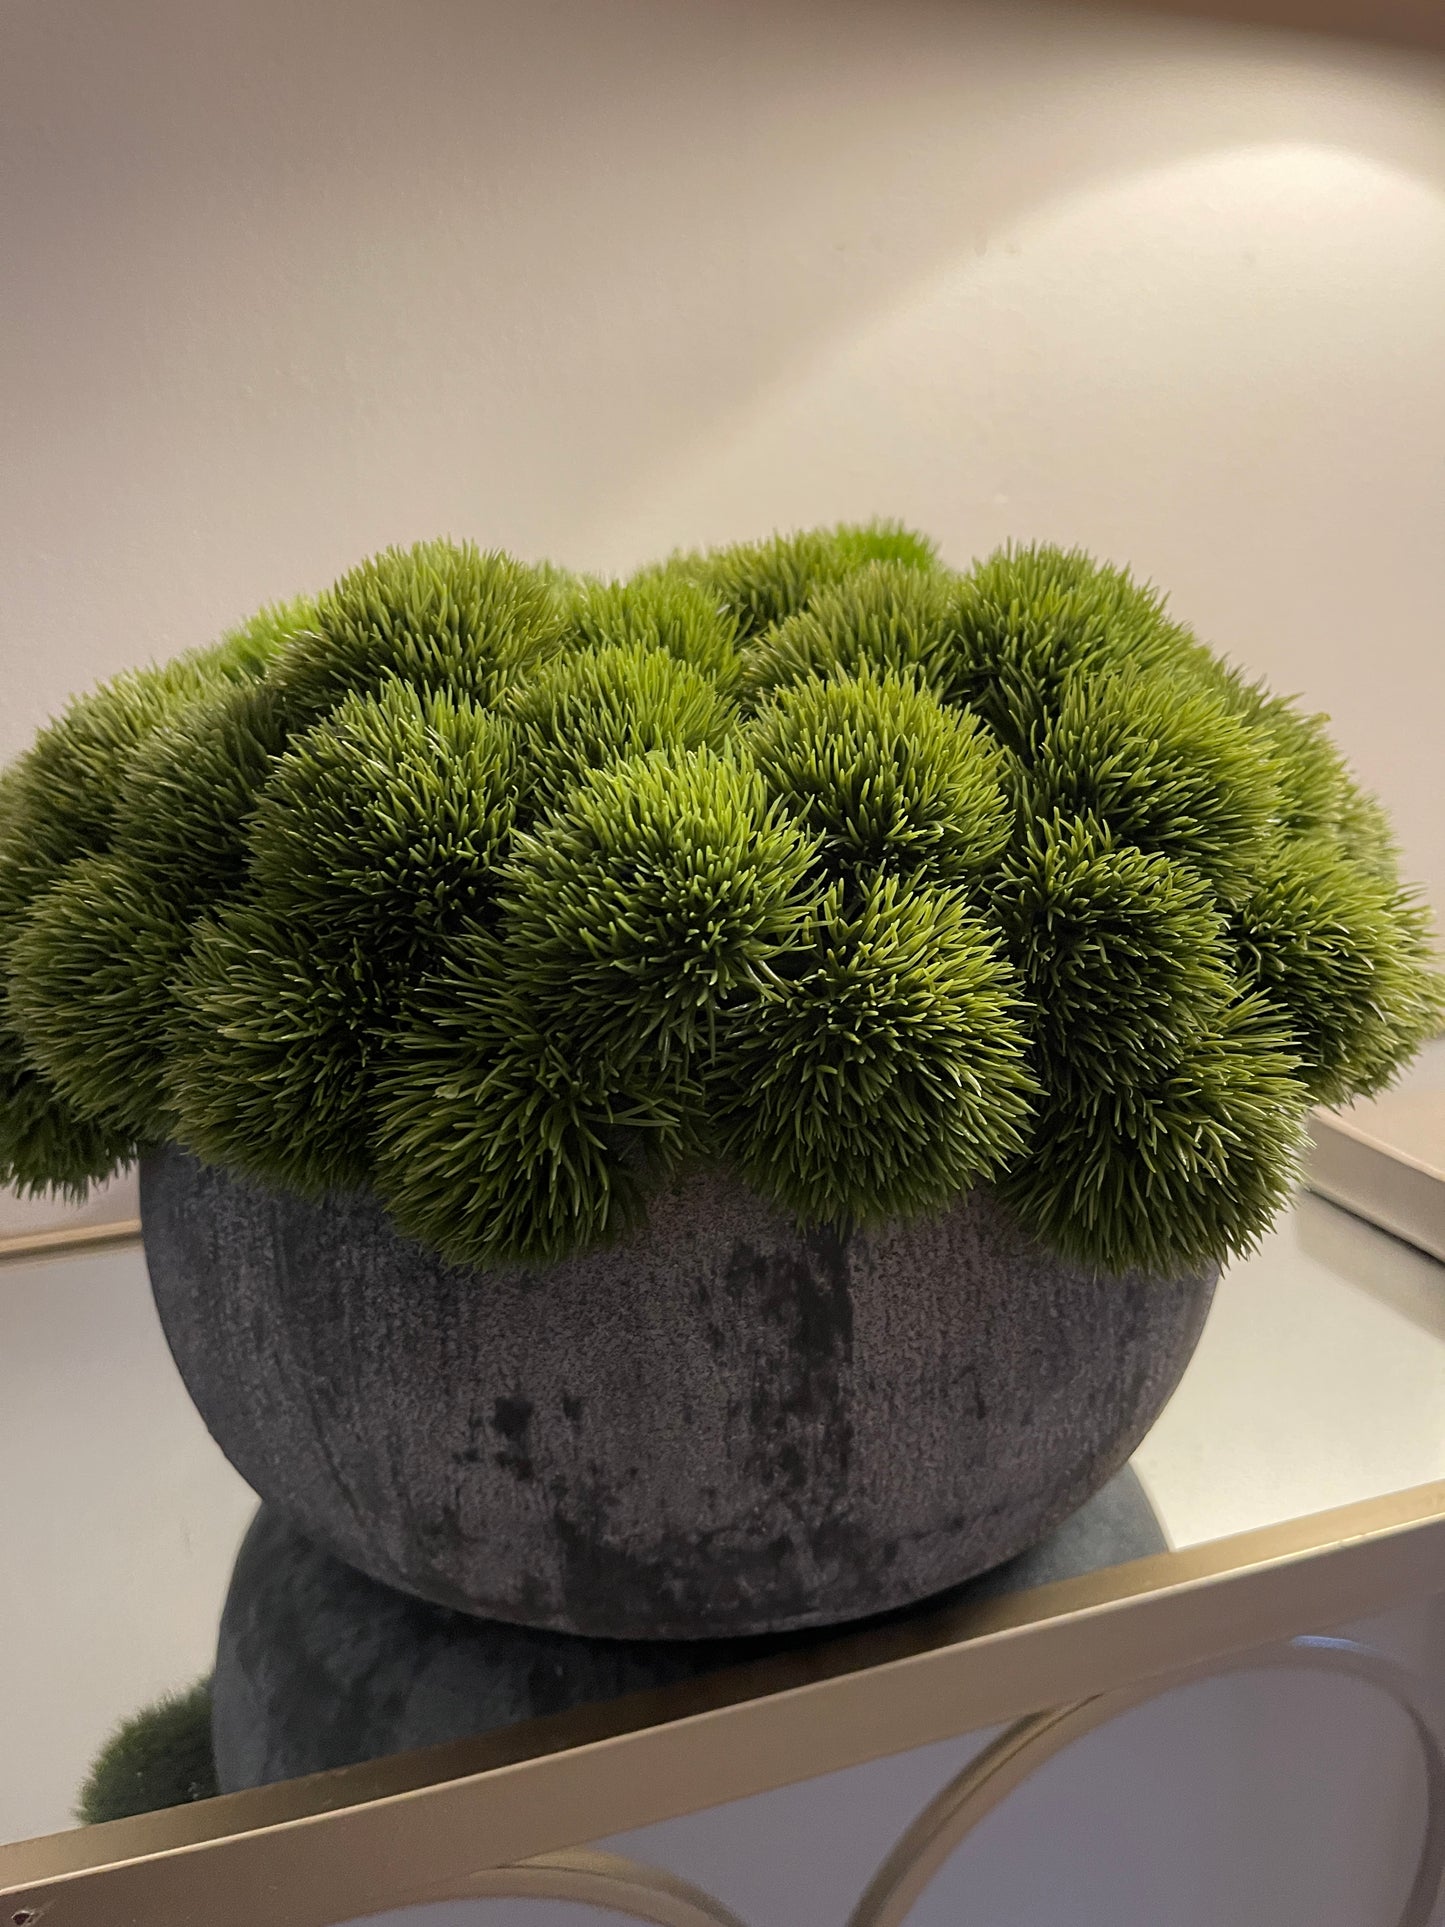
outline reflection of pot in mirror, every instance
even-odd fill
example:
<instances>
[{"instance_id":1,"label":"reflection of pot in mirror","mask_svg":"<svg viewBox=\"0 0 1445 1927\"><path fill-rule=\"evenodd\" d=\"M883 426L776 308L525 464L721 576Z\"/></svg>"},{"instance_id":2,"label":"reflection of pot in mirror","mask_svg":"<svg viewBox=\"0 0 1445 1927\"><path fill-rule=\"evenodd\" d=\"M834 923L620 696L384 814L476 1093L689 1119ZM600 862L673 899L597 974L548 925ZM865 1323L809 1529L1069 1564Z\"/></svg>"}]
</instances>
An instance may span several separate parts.
<instances>
[{"instance_id":1,"label":"reflection of pot in mirror","mask_svg":"<svg viewBox=\"0 0 1445 1927\"><path fill-rule=\"evenodd\" d=\"M482 1733L817 1644L827 1632L712 1641L603 1641L513 1626L454 1613L379 1585L321 1549L271 1507L263 1507L245 1535L221 1621L212 1697L215 1766L221 1792L230 1792ZM1127 1467L1039 1546L977 1581L928 1603L928 1613L1052 1583L1163 1551L1166 1541L1137 1476Z\"/></svg>"},{"instance_id":2,"label":"reflection of pot in mirror","mask_svg":"<svg viewBox=\"0 0 1445 1927\"><path fill-rule=\"evenodd\" d=\"M1202 1328L1214 1278L1100 1277L1042 1252L982 1190L940 1216L846 1236L805 1231L729 1178L699 1175L655 1198L646 1225L614 1245L537 1269L455 1270L398 1234L378 1205L357 1196L312 1203L252 1186L170 1150L144 1161L141 1186L147 1253L162 1322L187 1384L216 1438L248 1483L322 1543L371 1576L445 1605L522 1624L619 1637L710 1637L843 1621L932 1595L1022 1551L1075 1509L1123 1463L1172 1391Z\"/></svg>"}]
</instances>

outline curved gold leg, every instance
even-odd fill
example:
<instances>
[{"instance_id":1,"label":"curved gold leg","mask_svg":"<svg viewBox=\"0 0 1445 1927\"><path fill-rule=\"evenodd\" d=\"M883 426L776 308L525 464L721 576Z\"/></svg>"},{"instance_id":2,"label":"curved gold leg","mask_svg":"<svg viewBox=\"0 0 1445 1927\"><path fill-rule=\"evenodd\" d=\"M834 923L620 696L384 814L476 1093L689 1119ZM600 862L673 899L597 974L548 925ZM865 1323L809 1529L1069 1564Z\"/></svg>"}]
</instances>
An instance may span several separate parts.
<instances>
[{"instance_id":1,"label":"curved gold leg","mask_svg":"<svg viewBox=\"0 0 1445 1927\"><path fill-rule=\"evenodd\" d=\"M911 1908L945 1863L981 1821L1042 1766L1075 1741L1156 1697L1197 1680L1279 1668L1325 1671L1360 1678L1378 1687L1407 1714L1420 1745L1427 1776L1426 1825L1413 1886L1397 1927L1430 1927L1445 1877L1445 1720L1428 1687L1397 1661L1350 1640L1303 1637L1266 1653L1208 1664L1029 1717L1009 1728L933 1799L896 1843L851 1915L848 1927L904 1927Z\"/></svg>"},{"instance_id":2,"label":"curved gold leg","mask_svg":"<svg viewBox=\"0 0 1445 1927\"><path fill-rule=\"evenodd\" d=\"M905 1927L909 1911L951 1856L990 1812L1067 1746L1141 1705L1196 1680L1284 1668L1343 1674L1373 1684L1403 1710L1416 1733L1426 1771L1426 1824L1411 1891L1396 1927L1430 1927L1445 1878L1445 1717L1428 1685L1395 1660L1353 1641L1335 1638L1301 1638L1268 1652L1203 1665L1029 1717L1002 1734L929 1803L895 1844L848 1920L847 1927ZM745 1927L735 1914L715 1898L669 1872L617 1855L579 1848L540 1856L522 1863L483 1871L414 1896L411 1905L470 1898L550 1898L588 1903L652 1927Z\"/></svg>"},{"instance_id":3,"label":"curved gold leg","mask_svg":"<svg viewBox=\"0 0 1445 1927\"><path fill-rule=\"evenodd\" d=\"M539 1856L519 1864L485 1870L414 1896L407 1905L427 1905L448 1900L491 1898L546 1898L587 1903L652 1927L746 1927L734 1913L702 1890L668 1872L625 1857L587 1849L572 1849Z\"/></svg>"}]
</instances>

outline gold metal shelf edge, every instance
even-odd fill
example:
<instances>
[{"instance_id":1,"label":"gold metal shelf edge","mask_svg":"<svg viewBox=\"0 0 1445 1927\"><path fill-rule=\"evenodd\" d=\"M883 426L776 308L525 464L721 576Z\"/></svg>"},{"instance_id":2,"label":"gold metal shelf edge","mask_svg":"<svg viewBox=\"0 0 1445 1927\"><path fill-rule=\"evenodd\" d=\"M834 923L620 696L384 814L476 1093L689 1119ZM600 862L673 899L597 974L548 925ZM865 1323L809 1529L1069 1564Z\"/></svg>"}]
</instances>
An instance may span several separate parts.
<instances>
[{"instance_id":1,"label":"gold metal shelf edge","mask_svg":"<svg viewBox=\"0 0 1445 1927\"><path fill-rule=\"evenodd\" d=\"M32 1258L67 1254L136 1241L141 1237L141 1223L137 1217L88 1226L73 1226L0 1238L0 1265Z\"/></svg>"},{"instance_id":2,"label":"gold metal shelf edge","mask_svg":"<svg viewBox=\"0 0 1445 1927\"><path fill-rule=\"evenodd\" d=\"M1445 1481L989 1602L836 1639L814 1649L470 1740L184 1808L0 1848L0 1888L12 1915L43 1904L44 1927L115 1927L204 1918L208 1927L250 1927L265 1893L269 1927L319 1927L408 1901L427 1887L1005 1721L1307 1630L1331 1626L1437 1590L1445 1567Z\"/></svg>"},{"instance_id":3,"label":"gold metal shelf edge","mask_svg":"<svg viewBox=\"0 0 1445 1927\"><path fill-rule=\"evenodd\" d=\"M1241 28L1326 35L1358 43L1361 53L1368 53L1376 42L1383 48L1399 47L1445 52L1445 12L1437 0L1109 0L1135 14L1155 14L1184 21L1223 23ZM1079 0L1085 8L1096 8L1099 0Z\"/></svg>"},{"instance_id":4,"label":"gold metal shelf edge","mask_svg":"<svg viewBox=\"0 0 1445 1927\"><path fill-rule=\"evenodd\" d=\"M539 1856L521 1865L490 1869L418 1895L414 1904L431 1905L451 1899L536 1898L571 1901L652 1927L745 1927L745 1923L713 1896L667 1870L605 1852L575 1849Z\"/></svg>"},{"instance_id":5,"label":"gold metal shelf edge","mask_svg":"<svg viewBox=\"0 0 1445 1927\"><path fill-rule=\"evenodd\" d=\"M978 1755L916 1815L880 1864L845 1927L907 1927L919 1899L972 1832L1037 1772L1077 1742L1163 1694L1197 1681L1289 1669L1351 1678L1374 1688L1392 1701L1414 1730L1426 1781L1426 1812L1411 1890L1395 1927L1426 1927L1435 1919L1445 1861L1445 1708L1433 1686L1395 1658L1349 1639L1305 1636L1281 1645L1191 1666L1179 1674L1144 1681L1018 1721Z\"/></svg>"}]
</instances>

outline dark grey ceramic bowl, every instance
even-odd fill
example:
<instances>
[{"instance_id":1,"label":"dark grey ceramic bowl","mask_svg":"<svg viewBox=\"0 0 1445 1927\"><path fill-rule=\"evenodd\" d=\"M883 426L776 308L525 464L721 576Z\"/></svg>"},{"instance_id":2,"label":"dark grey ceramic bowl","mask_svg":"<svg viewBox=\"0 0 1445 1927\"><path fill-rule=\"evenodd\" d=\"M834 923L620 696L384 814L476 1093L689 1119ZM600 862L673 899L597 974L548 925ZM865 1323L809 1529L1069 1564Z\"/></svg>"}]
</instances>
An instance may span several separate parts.
<instances>
[{"instance_id":1,"label":"dark grey ceramic bowl","mask_svg":"<svg viewBox=\"0 0 1445 1927\"><path fill-rule=\"evenodd\" d=\"M142 1161L141 1192L146 1249L159 1314L184 1380L215 1438L244 1478L315 1540L370 1576L442 1605L519 1624L606 1637L681 1639L748 1635L848 1620L901 1606L958 1584L1036 1544L1122 1466L1169 1396L1197 1342L1215 1278L1099 1277L1045 1253L981 1190L940 1216L853 1234L805 1230L727 1175L702 1171L655 1198L647 1225L621 1243L541 1269L455 1270L399 1234L376 1200L353 1195L312 1202L250 1184L169 1148Z\"/></svg>"},{"instance_id":2,"label":"dark grey ceramic bowl","mask_svg":"<svg viewBox=\"0 0 1445 1927\"><path fill-rule=\"evenodd\" d=\"M242 1542L221 1621L212 1693L214 1759L220 1791L229 1792L493 1731L516 1723L818 1644L834 1635L816 1630L730 1640L626 1641L586 1638L514 1626L447 1611L377 1584L313 1544L283 1515L263 1505ZM925 1613L1038 1586L1163 1551L1166 1542L1143 1488L1127 1466L1038 1547L969 1583L925 1603Z\"/></svg>"}]
</instances>

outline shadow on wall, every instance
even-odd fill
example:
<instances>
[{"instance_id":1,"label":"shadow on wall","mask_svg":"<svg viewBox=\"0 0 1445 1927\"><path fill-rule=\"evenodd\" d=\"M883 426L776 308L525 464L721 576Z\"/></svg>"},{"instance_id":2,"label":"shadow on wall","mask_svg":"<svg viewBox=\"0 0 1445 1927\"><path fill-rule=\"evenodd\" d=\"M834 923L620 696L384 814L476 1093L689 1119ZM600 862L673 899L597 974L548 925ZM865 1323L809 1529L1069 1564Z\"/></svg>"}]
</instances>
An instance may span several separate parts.
<instances>
[{"instance_id":1,"label":"shadow on wall","mask_svg":"<svg viewBox=\"0 0 1445 1927\"><path fill-rule=\"evenodd\" d=\"M1445 140L1435 181L1324 141L1248 144L1069 183L997 226L959 258L878 292L873 308L831 318L743 407L703 429L652 493L613 505L616 533L601 539L627 556L667 546L681 520L698 543L752 532L791 513L768 505L797 495L797 450L809 449L810 500L858 501L861 476L883 501L957 484L972 492L977 546L1016 535L1007 488L981 485L1043 474L1087 511L1105 469L1150 457L1161 430L1189 438L1169 445L1181 468L1222 467L1235 487L1253 465L1267 459L1279 435L1308 430L1308 411L1327 395L1336 418L1341 399L1327 379L1364 355L1432 348L1445 285ZM1200 393L1231 378L1253 401L1258 448L1241 445L1240 419L1199 418ZM1413 302L1379 315L1376 294L1382 277Z\"/></svg>"},{"instance_id":2,"label":"shadow on wall","mask_svg":"<svg viewBox=\"0 0 1445 1927\"><path fill-rule=\"evenodd\" d=\"M1438 810L1435 718L1445 712L1445 655L1431 644L1445 578L1437 530L1445 499L1437 453L1445 432L1436 320L1445 310L1445 163L1432 179L1323 141L1277 141L1181 159L1077 186L1021 216L965 258L891 289L872 314L848 316L724 423L708 423L666 471L617 505L596 544L609 554L648 552L676 541L847 513L880 502L938 531L958 560L1029 533L1123 557L1171 589L1175 608L1243 666L1333 715L1336 735L1367 786L1380 792L1402 832L1408 873L1445 907L1445 816Z\"/></svg>"},{"instance_id":3,"label":"shadow on wall","mask_svg":"<svg viewBox=\"0 0 1445 1927\"><path fill-rule=\"evenodd\" d=\"M1062 428L1019 386L973 400L947 465L912 447L916 421L878 417L860 390L845 451L799 416L779 473L750 476L719 527L689 468L728 458L740 410L772 407L837 344L885 332L903 291L937 286L1002 245L1032 246L1038 213L1248 142L1338 142L1379 165L1445 173L1430 74L1387 53L1217 27L1023 6L809 0L680 8L668 0L489 5L332 0L195 14L177 0L146 0L121 14L92 1L12 22L0 78L3 249L25 296L7 353L9 448L0 506L14 561L0 577L12 700L1 752L16 747L70 689L124 664L199 641L263 600L323 581L368 548L445 529L591 566L625 566L655 547L841 511L911 513L964 552L977 545L978 507L1003 492L1035 531L1062 531L1114 497L1116 456L1094 454L1036 505L998 475L997 447L1053 478ZM900 501L873 458L883 440L909 483ZM1022 318L1001 292L986 324L1011 336ZM1117 553L1139 552L1128 513L1107 527ZM1078 289L1041 291L1066 314ZM1090 256L1083 271L1108 279L1111 262Z\"/></svg>"}]
</instances>

